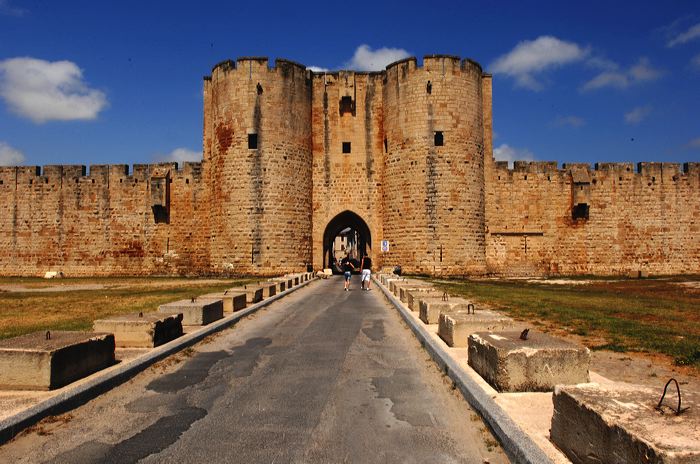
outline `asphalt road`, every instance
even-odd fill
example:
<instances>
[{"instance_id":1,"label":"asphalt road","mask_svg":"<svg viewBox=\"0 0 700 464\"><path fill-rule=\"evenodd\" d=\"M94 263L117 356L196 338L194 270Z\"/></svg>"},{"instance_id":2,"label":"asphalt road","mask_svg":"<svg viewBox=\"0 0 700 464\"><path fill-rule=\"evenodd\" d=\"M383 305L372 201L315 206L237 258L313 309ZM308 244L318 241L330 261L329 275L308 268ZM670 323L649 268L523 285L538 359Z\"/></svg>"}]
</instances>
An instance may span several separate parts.
<instances>
[{"instance_id":1,"label":"asphalt road","mask_svg":"<svg viewBox=\"0 0 700 464\"><path fill-rule=\"evenodd\" d=\"M0 462L107 463L145 462L210 463L461 463L508 462L483 424L443 377L378 290L360 291L358 277L353 277L352 291L344 292L341 278L315 282L191 349L160 363L121 386L67 414L40 425L0 448Z\"/></svg>"}]
</instances>

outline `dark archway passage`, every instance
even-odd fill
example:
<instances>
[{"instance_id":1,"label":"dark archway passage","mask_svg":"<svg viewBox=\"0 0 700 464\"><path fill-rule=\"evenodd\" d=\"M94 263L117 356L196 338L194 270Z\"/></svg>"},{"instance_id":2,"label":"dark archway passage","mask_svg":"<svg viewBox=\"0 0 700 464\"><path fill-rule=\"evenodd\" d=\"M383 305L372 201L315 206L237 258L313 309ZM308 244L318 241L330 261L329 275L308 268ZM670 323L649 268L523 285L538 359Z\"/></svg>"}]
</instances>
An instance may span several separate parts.
<instances>
[{"instance_id":1,"label":"dark archway passage","mask_svg":"<svg viewBox=\"0 0 700 464\"><path fill-rule=\"evenodd\" d=\"M344 211L333 218L326 227L323 238L323 253L324 267L335 269L333 265L334 256L333 249L334 241L340 234L348 229L352 231L356 232L357 243L358 259L368 254L372 247L371 240L371 233L369 228L365 221L358 215L350 211Z\"/></svg>"}]
</instances>

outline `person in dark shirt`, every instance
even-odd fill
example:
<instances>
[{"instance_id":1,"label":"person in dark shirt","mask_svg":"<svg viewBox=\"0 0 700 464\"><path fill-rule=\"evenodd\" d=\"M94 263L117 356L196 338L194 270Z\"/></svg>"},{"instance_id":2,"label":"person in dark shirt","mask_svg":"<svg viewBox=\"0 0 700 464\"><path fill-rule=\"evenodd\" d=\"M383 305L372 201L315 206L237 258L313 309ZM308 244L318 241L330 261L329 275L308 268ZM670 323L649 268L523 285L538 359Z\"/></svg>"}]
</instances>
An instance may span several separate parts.
<instances>
[{"instance_id":1,"label":"person in dark shirt","mask_svg":"<svg viewBox=\"0 0 700 464\"><path fill-rule=\"evenodd\" d=\"M352 273L355 269L355 268L349 259L344 261L342 265L344 273L345 289L345 291L349 291L349 286Z\"/></svg>"},{"instance_id":2,"label":"person in dark shirt","mask_svg":"<svg viewBox=\"0 0 700 464\"><path fill-rule=\"evenodd\" d=\"M362 290L370 290L371 276L371 268L372 264L370 256L364 256L360 266L362 270L361 277L361 284Z\"/></svg>"}]
</instances>

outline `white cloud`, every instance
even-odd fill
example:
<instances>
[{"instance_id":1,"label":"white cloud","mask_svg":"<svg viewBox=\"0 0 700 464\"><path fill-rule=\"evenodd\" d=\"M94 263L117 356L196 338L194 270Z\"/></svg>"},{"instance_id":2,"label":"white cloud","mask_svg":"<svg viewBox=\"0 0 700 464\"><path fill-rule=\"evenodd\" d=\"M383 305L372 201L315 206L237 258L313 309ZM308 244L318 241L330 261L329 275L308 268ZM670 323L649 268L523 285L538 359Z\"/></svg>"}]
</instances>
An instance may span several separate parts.
<instances>
[{"instance_id":1,"label":"white cloud","mask_svg":"<svg viewBox=\"0 0 700 464\"><path fill-rule=\"evenodd\" d=\"M693 139L686 144L686 148L693 149L700 149L700 137Z\"/></svg>"},{"instance_id":2,"label":"white cloud","mask_svg":"<svg viewBox=\"0 0 700 464\"><path fill-rule=\"evenodd\" d=\"M564 41L552 36L541 36L532 41L522 41L510 52L497 58L489 67L492 72L506 75L515 79L517 85L533 90L539 90L543 87L535 78L536 73L582 60L588 55L589 50L581 47L576 43Z\"/></svg>"},{"instance_id":3,"label":"white cloud","mask_svg":"<svg viewBox=\"0 0 700 464\"><path fill-rule=\"evenodd\" d=\"M700 69L700 54L697 55L691 59L691 63L695 68Z\"/></svg>"},{"instance_id":4,"label":"white cloud","mask_svg":"<svg viewBox=\"0 0 700 464\"><path fill-rule=\"evenodd\" d=\"M26 57L7 59L0 62L0 95L12 111L37 123L41 123L52 120L91 120L96 118L99 112L107 106L107 99L103 92L89 88L83 79L82 71L75 63L68 61L51 62L33 58Z\"/></svg>"},{"instance_id":5,"label":"white cloud","mask_svg":"<svg viewBox=\"0 0 700 464\"><path fill-rule=\"evenodd\" d=\"M180 163L187 161L192 162L198 162L202 161L202 152L180 147L175 149L169 153L164 155L159 155L155 158L159 161L174 161Z\"/></svg>"},{"instance_id":6,"label":"white cloud","mask_svg":"<svg viewBox=\"0 0 700 464\"><path fill-rule=\"evenodd\" d=\"M328 72L329 70L330 69L326 68L315 66L307 66L306 69L314 72L319 73Z\"/></svg>"},{"instance_id":7,"label":"white cloud","mask_svg":"<svg viewBox=\"0 0 700 464\"><path fill-rule=\"evenodd\" d=\"M593 56L586 60L586 65L593 68L610 71L619 69L619 65L615 62L609 59L603 57L597 56Z\"/></svg>"},{"instance_id":8,"label":"white cloud","mask_svg":"<svg viewBox=\"0 0 700 464\"><path fill-rule=\"evenodd\" d=\"M625 122L628 124L637 124L639 123L648 117L652 110L652 107L648 105L644 106L638 106L627 112L624 115Z\"/></svg>"},{"instance_id":9,"label":"white cloud","mask_svg":"<svg viewBox=\"0 0 700 464\"><path fill-rule=\"evenodd\" d=\"M700 38L700 22L690 27L687 31L677 34L667 42L667 47L672 47L683 44L695 39Z\"/></svg>"},{"instance_id":10,"label":"white cloud","mask_svg":"<svg viewBox=\"0 0 700 464\"><path fill-rule=\"evenodd\" d=\"M637 82L652 81L659 79L663 73L659 70L652 67L648 58L642 56L635 65L630 68L629 73L633 81Z\"/></svg>"},{"instance_id":11,"label":"white cloud","mask_svg":"<svg viewBox=\"0 0 700 464\"><path fill-rule=\"evenodd\" d=\"M583 126L587 122L582 118L577 116L571 115L566 116L557 116L553 122L552 125L556 127L570 126L575 128Z\"/></svg>"},{"instance_id":12,"label":"white cloud","mask_svg":"<svg viewBox=\"0 0 700 464\"><path fill-rule=\"evenodd\" d=\"M638 61L627 70L621 69L617 66L608 65L608 68L604 70L596 76L584 84L581 88L582 91L589 91L609 87L621 89L625 89L634 84L657 80L663 75L663 71L657 69L652 66L648 58L642 56Z\"/></svg>"},{"instance_id":13,"label":"white cloud","mask_svg":"<svg viewBox=\"0 0 700 464\"><path fill-rule=\"evenodd\" d=\"M406 50L398 48L387 48L385 47L372 50L368 45L364 44L357 48L351 60L343 66L349 69L360 71L382 71L388 64L408 57L411 55Z\"/></svg>"},{"instance_id":14,"label":"white cloud","mask_svg":"<svg viewBox=\"0 0 700 464\"><path fill-rule=\"evenodd\" d=\"M534 160L534 156L529 150L525 149L520 149L512 147L507 144L502 144L498 147L494 148L493 153L494 157L496 161L508 161L511 168L514 160L521 160L530 161Z\"/></svg>"},{"instance_id":15,"label":"white cloud","mask_svg":"<svg viewBox=\"0 0 700 464\"><path fill-rule=\"evenodd\" d=\"M8 144L6 142L0 141L0 166L13 166L18 165L24 162L25 158L24 154L20 151L12 147Z\"/></svg>"},{"instance_id":16,"label":"white cloud","mask_svg":"<svg viewBox=\"0 0 700 464\"><path fill-rule=\"evenodd\" d=\"M20 17L25 15L27 11L21 8L15 7L10 5L10 0L0 0L0 15L15 16Z\"/></svg>"}]
</instances>

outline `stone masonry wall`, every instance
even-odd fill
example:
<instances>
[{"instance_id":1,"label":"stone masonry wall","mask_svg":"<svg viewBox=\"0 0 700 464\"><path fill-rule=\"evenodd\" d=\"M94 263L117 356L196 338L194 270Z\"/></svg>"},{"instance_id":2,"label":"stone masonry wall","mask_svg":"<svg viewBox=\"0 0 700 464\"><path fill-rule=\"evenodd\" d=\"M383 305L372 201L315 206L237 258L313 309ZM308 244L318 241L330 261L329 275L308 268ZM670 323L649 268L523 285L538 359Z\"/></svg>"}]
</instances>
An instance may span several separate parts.
<instances>
[{"instance_id":1,"label":"stone masonry wall","mask_svg":"<svg viewBox=\"0 0 700 464\"><path fill-rule=\"evenodd\" d=\"M489 271L494 273L527 275L558 274L626 275L632 272L645 271L652 275L667 274L696 273L700 270L700 163L689 163L684 166L668 163L639 163L636 171L632 163L598 164L593 170L587 165L565 165L558 170L556 163L516 162L513 170L509 170L506 163L500 161L490 175L491 188L487 200L487 259ZM579 203L589 204L589 219L572 219L572 208Z\"/></svg>"},{"instance_id":2,"label":"stone masonry wall","mask_svg":"<svg viewBox=\"0 0 700 464\"><path fill-rule=\"evenodd\" d=\"M199 246L206 238L206 219L200 216L206 205L201 177L201 164L187 162L182 170L178 171L175 164L155 165L135 165L133 175L128 175L127 165L91 166L89 176L84 166L45 166L42 171L38 166L0 167L0 249L3 257L0 261L0 275L18 275L41 276L47 271L61 271L68 275L140 275L158 273L202 273L208 270L208 248ZM152 206L151 190L153 174L166 175L160 182L169 182L169 222L156 223Z\"/></svg>"},{"instance_id":3,"label":"stone masonry wall","mask_svg":"<svg viewBox=\"0 0 700 464\"><path fill-rule=\"evenodd\" d=\"M385 164L384 191L384 237L390 240L391 249L383 258L388 263L400 263L407 273L448 274L481 273L485 272L483 151L484 145L482 102L482 73L479 65L469 60L461 61L454 56L425 56L423 67L418 67L414 58L387 66L384 90L384 124L388 148ZM444 146L436 146L435 136L437 132L442 133Z\"/></svg>"},{"instance_id":4,"label":"stone masonry wall","mask_svg":"<svg viewBox=\"0 0 700 464\"><path fill-rule=\"evenodd\" d=\"M278 59L271 68L266 58L243 58L218 64L204 80L203 163L135 165L130 175L127 165L91 166L88 174L84 166L0 167L0 275L42 275L47 271L61 271L68 275L235 274L269 275L303 270L309 262L317 269L324 267L324 233L328 226L367 225L374 266L401 264L406 273L449 275L481 274L514 275L625 275L642 271L655 275L700 272L700 163L676 164L665 163L566 165L559 168L555 162L516 162L513 169L492 159L492 80L476 62L443 55L431 55L419 67L415 58L402 60L377 73L335 72L317 74L294 62ZM389 240L389 253L380 252L379 241ZM350 153L343 153L342 143L350 143ZM444 144L435 144L439 132Z\"/></svg>"},{"instance_id":5,"label":"stone masonry wall","mask_svg":"<svg viewBox=\"0 0 700 464\"><path fill-rule=\"evenodd\" d=\"M371 239L367 251L374 263L379 263L379 241L382 237L382 184L384 165L383 140L382 73L358 73L341 71L337 73L315 74L313 78L313 174L313 261L318 268L328 260L324 257L323 240L326 228L333 218L346 211L354 212L366 223L370 231ZM344 112L340 101L343 97L353 105ZM342 153L342 142L350 142L350 153Z\"/></svg>"},{"instance_id":6,"label":"stone masonry wall","mask_svg":"<svg viewBox=\"0 0 700 464\"><path fill-rule=\"evenodd\" d=\"M205 80L204 157L206 164L205 175L209 189L211 232L210 250L212 271L265 275L303 270L311 260L311 163L311 83L305 67L286 60L277 60L273 68L269 68L267 58L240 58L235 62L224 62L214 68L211 77ZM249 148L249 134L257 135L257 148Z\"/></svg>"}]
</instances>

